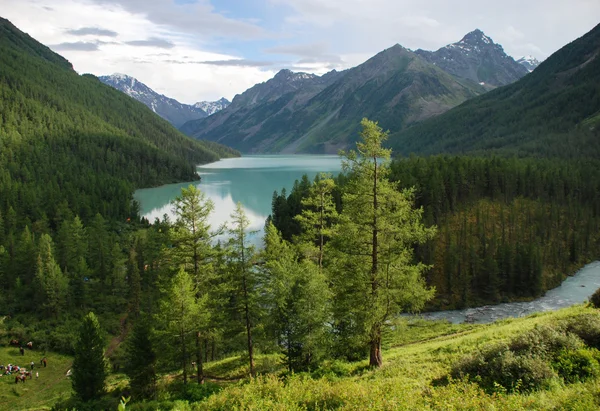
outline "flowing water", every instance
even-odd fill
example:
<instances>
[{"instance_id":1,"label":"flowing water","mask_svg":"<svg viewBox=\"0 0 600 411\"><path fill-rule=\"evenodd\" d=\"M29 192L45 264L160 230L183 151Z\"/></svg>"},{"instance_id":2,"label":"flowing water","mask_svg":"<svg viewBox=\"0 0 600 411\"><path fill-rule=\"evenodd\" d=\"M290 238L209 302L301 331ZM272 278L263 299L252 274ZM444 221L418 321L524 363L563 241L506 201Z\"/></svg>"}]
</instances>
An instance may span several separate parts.
<instances>
[{"instance_id":1,"label":"flowing water","mask_svg":"<svg viewBox=\"0 0 600 411\"><path fill-rule=\"evenodd\" d=\"M558 287L548 291L544 296L529 302L519 302L507 303L457 310L423 313L419 317L436 320L444 319L454 323L487 323L510 317L522 317L537 312L549 311L567 307L586 301L600 286L600 261L595 261L582 268L574 275L568 278Z\"/></svg>"}]
</instances>

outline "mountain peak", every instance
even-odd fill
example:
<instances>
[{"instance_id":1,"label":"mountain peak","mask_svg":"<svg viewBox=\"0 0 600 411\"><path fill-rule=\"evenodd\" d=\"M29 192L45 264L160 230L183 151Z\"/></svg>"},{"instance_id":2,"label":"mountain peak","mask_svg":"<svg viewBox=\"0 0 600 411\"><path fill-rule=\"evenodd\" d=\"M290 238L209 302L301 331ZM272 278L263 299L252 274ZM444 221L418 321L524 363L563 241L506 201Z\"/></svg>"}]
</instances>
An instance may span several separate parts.
<instances>
[{"instance_id":1,"label":"mountain peak","mask_svg":"<svg viewBox=\"0 0 600 411\"><path fill-rule=\"evenodd\" d=\"M464 43L474 45L486 44L493 45L495 44L491 38L487 36L484 32L479 29L475 29L464 36L458 43Z\"/></svg>"},{"instance_id":2,"label":"mountain peak","mask_svg":"<svg viewBox=\"0 0 600 411\"><path fill-rule=\"evenodd\" d=\"M426 60L452 75L471 80L480 84L494 87L509 84L527 74L528 69L507 55L501 45L496 43L480 29L476 29L466 34L460 41L445 46L434 52L419 50L415 52Z\"/></svg>"},{"instance_id":3,"label":"mountain peak","mask_svg":"<svg viewBox=\"0 0 600 411\"><path fill-rule=\"evenodd\" d=\"M534 57L530 55L527 55L517 60L517 63L521 64L523 66L530 72L534 70L540 63L541 62Z\"/></svg>"},{"instance_id":4,"label":"mountain peak","mask_svg":"<svg viewBox=\"0 0 600 411\"><path fill-rule=\"evenodd\" d=\"M282 69L275 75L273 79L288 81L300 80L314 78L318 77L317 75L301 72L293 72L288 69Z\"/></svg>"}]
</instances>

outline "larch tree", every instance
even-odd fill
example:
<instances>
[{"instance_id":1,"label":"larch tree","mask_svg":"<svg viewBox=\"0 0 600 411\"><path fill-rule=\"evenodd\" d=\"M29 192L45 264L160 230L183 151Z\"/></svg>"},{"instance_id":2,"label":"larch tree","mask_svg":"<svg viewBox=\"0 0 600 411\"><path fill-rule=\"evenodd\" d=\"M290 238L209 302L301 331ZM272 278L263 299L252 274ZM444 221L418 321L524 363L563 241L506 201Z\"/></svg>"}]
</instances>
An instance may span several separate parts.
<instances>
[{"instance_id":1,"label":"larch tree","mask_svg":"<svg viewBox=\"0 0 600 411\"><path fill-rule=\"evenodd\" d=\"M299 237L309 245L309 255L313 255L318 266L322 271L323 265L325 241L333 235L334 229L334 223L337 221L338 215L332 193L335 187L335 183L329 175L322 173L315 180L309 189L308 196L303 198L301 202L303 211L294 218L301 224L302 233Z\"/></svg>"},{"instance_id":2,"label":"larch tree","mask_svg":"<svg viewBox=\"0 0 600 411\"><path fill-rule=\"evenodd\" d=\"M206 302L197 300L195 287L191 277L182 267L173 278L170 286L160 304L161 309L157 315L159 324L162 324L162 341L166 347L173 347L173 353L176 360L179 361L183 371L183 381L186 385L188 374L188 364L191 357L190 354L191 337L196 334L199 325L205 321L202 310L199 308Z\"/></svg>"},{"instance_id":3,"label":"larch tree","mask_svg":"<svg viewBox=\"0 0 600 411\"><path fill-rule=\"evenodd\" d=\"M332 282L337 299L344 301L358 317L349 321L354 327L353 332L361 332L370 352L370 367L382 366L381 344L383 331L390 319L404 311L421 309L426 301L433 297L434 290L427 287L422 275L427 266L413 262L413 244L424 242L433 237L436 228L427 228L421 223L422 210L413 208L414 198L412 189L399 191L397 185L388 180L391 150L381 147L388 135L374 122L362 119L361 141L357 143L357 150L344 153L343 168L350 176L342 197L343 207L338 232L334 239L338 256Z\"/></svg>"},{"instance_id":4,"label":"larch tree","mask_svg":"<svg viewBox=\"0 0 600 411\"><path fill-rule=\"evenodd\" d=\"M244 211L242 205L238 202L234 211L231 215L231 222L228 231L231 237L228 243L228 260L230 280L232 284L231 288L235 303L234 310L241 313L245 330L249 360L250 375L255 376L254 359L254 342L252 333L256 324L257 316L257 274L253 267L255 252L254 248L247 239L250 222Z\"/></svg>"},{"instance_id":5,"label":"larch tree","mask_svg":"<svg viewBox=\"0 0 600 411\"><path fill-rule=\"evenodd\" d=\"M104 353L104 342L100 326L97 318L92 311L84 317L75 346L75 354L73 362L72 375L72 386L76 394L82 401L86 402L100 398L105 392L105 381L107 374L107 365Z\"/></svg>"},{"instance_id":6,"label":"larch tree","mask_svg":"<svg viewBox=\"0 0 600 411\"><path fill-rule=\"evenodd\" d=\"M214 209L214 204L197 188L192 184L187 188L182 188L181 195L175 198L172 202L176 219L174 226L173 239L175 256L178 262L183 265L190 274L195 284L197 302L205 301L208 294L208 287L212 273L210 260L213 254L212 250L211 239L220 233L221 229L214 232L210 231L209 217ZM195 333L197 377L198 384L204 382L203 372L202 335L205 329L198 328ZM207 309L206 303L202 308Z\"/></svg>"},{"instance_id":7,"label":"larch tree","mask_svg":"<svg viewBox=\"0 0 600 411\"><path fill-rule=\"evenodd\" d=\"M39 290L38 299L48 315L57 317L66 304L68 285L68 279L61 270L53 255L53 245L51 237L47 234L43 234L40 239L39 250L37 261L37 267L35 281Z\"/></svg>"},{"instance_id":8,"label":"larch tree","mask_svg":"<svg viewBox=\"0 0 600 411\"><path fill-rule=\"evenodd\" d=\"M264 241L265 245L260 255L262 276L261 285L264 298L262 303L266 311L267 327L282 350L284 362L290 371L300 371L308 369L318 363L325 346L325 325L329 318L328 302L331 297L326 277L316 264L308 259L303 259L292 245L284 239L271 222L267 227Z\"/></svg>"}]
</instances>

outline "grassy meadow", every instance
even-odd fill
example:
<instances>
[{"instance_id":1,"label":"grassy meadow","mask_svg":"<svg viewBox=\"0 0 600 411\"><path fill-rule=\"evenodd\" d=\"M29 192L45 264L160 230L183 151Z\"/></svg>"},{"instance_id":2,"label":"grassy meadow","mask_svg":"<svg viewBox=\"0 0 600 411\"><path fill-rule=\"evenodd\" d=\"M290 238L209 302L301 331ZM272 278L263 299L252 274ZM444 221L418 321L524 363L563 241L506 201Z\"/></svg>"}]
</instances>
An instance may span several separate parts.
<instances>
[{"instance_id":1,"label":"grassy meadow","mask_svg":"<svg viewBox=\"0 0 600 411\"><path fill-rule=\"evenodd\" d=\"M191 381L185 394L181 394L180 374L161 375L159 383L160 392L157 400L143 403L130 402L126 409L137 410L389 410L418 410L422 409L457 410L589 410L600 408L600 379L596 377L580 382L565 384L562 379L554 378L545 389L515 393L509 393L500 389L493 393L487 393L475 383L462 379L450 380L444 384L440 383L448 375L452 365L465 356L501 343L505 343L536 328L576 319L588 315L598 315L597 310L587 306L579 305L568 309L480 325L469 324L459 325L415 319L401 319L387 336L383 368L375 370L369 369L367 361L352 363L334 360L326 362L312 373L287 374L281 364L277 355L257 355L258 378L247 379L248 370L244 361L237 356L206 364L207 385L200 387ZM73 360L66 356L29 350L22 357L16 347L2 347L0 351L0 359L3 364L27 365L33 360L41 376L16 385L12 376L0 377L0 409L27 410L50 409L57 400L68 398L71 392L70 380L65 376ZM111 374L107 382L109 391L114 398L127 393L127 382L124 374ZM44 354L48 359L48 366L44 368L37 365Z\"/></svg>"}]
</instances>

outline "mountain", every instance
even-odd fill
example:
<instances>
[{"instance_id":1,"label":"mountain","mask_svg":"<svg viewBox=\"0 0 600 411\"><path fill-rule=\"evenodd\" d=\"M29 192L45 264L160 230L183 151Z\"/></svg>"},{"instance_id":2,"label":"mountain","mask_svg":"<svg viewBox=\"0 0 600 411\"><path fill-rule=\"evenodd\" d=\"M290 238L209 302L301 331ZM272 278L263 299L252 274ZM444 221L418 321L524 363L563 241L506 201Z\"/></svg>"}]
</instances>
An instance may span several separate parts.
<instances>
[{"instance_id":1,"label":"mountain","mask_svg":"<svg viewBox=\"0 0 600 411\"><path fill-rule=\"evenodd\" d=\"M513 84L496 89L484 95L468 101L442 115L391 135L389 143L397 152L407 154L412 152L425 154L438 153L491 152L539 156L572 157L600 157L600 24L585 35L560 49L542 63L532 72Z\"/></svg>"},{"instance_id":2,"label":"mountain","mask_svg":"<svg viewBox=\"0 0 600 411\"><path fill-rule=\"evenodd\" d=\"M397 130L416 122L441 113L470 98L485 92L485 88L471 81L455 78L399 44L379 53L361 65L341 72L333 71L322 76L283 70L268 81L254 86L240 95L236 96L229 107L207 118L186 123L181 130L193 137L215 141L229 145L244 152L294 152L335 153L341 148L346 148L356 140L359 121L365 116L379 121L382 127Z\"/></svg>"},{"instance_id":3,"label":"mountain","mask_svg":"<svg viewBox=\"0 0 600 411\"><path fill-rule=\"evenodd\" d=\"M521 58L517 60L517 64L518 63L522 65L530 72L534 70L540 63L536 58L530 55Z\"/></svg>"},{"instance_id":4,"label":"mountain","mask_svg":"<svg viewBox=\"0 0 600 411\"><path fill-rule=\"evenodd\" d=\"M450 74L479 83L495 87L510 84L527 74L530 70L517 62L505 53L502 46L493 42L491 38L486 35L481 30L477 29L465 35L459 42L445 46L434 52L419 49L414 52Z\"/></svg>"},{"instance_id":5,"label":"mountain","mask_svg":"<svg viewBox=\"0 0 600 411\"><path fill-rule=\"evenodd\" d=\"M230 101L225 98L220 99L212 102L206 101L198 102L193 105L195 108L203 110L207 115L211 115L225 108L230 105Z\"/></svg>"},{"instance_id":6,"label":"mountain","mask_svg":"<svg viewBox=\"0 0 600 411\"><path fill-rule=\"evenodd\" d=\"M112 219L136 215L131 196L135 188L196 179L196 164L214 161L223 156L237 155L234 151L214 143L205 143L190 139L139 102L104 84L92 75L78 75L69 62L15 27L7 20L0 18L0 175L0 216L11 216L12 226L23 227L37 221L43 226L55 224L67 215L78 215L86 222L98 212Z\"/></svg>"},{"instance_id":7,"label":"mountain","mask_svg":"<svg viewBox=\"0 0 600 411\"><path fill-rule=\"evenodd\" d=\"M203 118L225 107L230 103L224 98L214 102L200 102L193 105L184 104L156 92L146 85L138 80L127 75L117 73L112 75L99 77L100 81L123 92L133 98L143 103L153 111L168 121L176 127L179 127L188 121Z\"/></svg>"}]
</instances>

